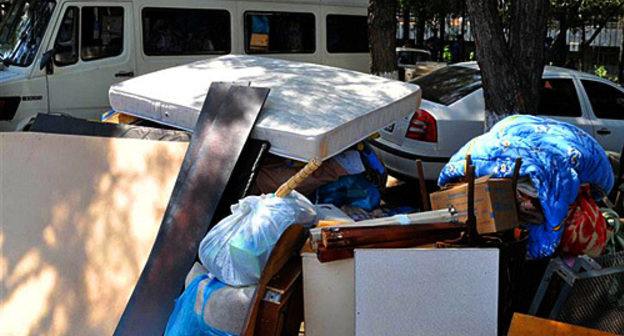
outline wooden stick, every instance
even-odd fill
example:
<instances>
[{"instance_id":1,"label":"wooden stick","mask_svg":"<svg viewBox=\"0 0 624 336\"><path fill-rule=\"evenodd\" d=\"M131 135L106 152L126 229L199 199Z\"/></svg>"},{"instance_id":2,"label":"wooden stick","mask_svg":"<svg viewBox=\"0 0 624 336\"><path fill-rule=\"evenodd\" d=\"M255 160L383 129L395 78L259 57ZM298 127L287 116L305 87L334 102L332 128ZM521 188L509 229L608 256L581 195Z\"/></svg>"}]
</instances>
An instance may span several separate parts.
<instances>
[{"instance_id":1,"label":"wooden stick","mask_svg":"<svg viewBox=\"0 0 624 336\"><path fill-rule=\"evenodd\" d=\"M475 243L477 238L476 217L474 213L474 200L475 170L473 165L468 165L466 174L468 186L467 212L468 210L466 223L467 229L468 239L471 245Z\"/></svg>"},{"instance_id":2,"label":"wooden stick","mask_svg":"<svg viewBox=\"0 0 624 336\"><path fill-rule=\"evenodd\" d=\"M417 159L416 164L418 172L418 177L420 190L421 198L422 211L429 211L431 208L429 202L429 196L426 188L425 181L424 171L421 159Z\"/></svg>"},{"instance_id":3,"label":"wooden stick","mask_svg":"<svg viewBox=\"0 0 624 336\"><path fill-rule=\"evenodd\" d=\"M319 168L322 162L318 159L314 158L307 163L300 171L279 187L275 194L276 197L285 198L293 190L298 186L310 175Z\"/></svg>"}]
</instances>

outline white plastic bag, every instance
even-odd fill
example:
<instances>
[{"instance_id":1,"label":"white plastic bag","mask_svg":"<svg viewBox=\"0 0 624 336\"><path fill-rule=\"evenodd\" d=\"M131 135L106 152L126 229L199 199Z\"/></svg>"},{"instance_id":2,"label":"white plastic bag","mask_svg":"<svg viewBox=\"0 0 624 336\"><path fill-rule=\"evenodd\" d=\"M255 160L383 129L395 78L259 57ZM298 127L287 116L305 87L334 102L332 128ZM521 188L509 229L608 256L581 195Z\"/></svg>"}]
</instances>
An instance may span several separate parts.
<instances>
[{"instance_id":1,"label":"white plastic bag","mask_svg":"<svg viewBox=\"0 0 624 336\"><path fill-rule=\"evenodd\" d=\"M240 200L238 204L231 206L232 214L222 220L204 237L199 247L199 257L203 265L219 280L231 286L243 286L254 285L258 283L263 269L275 244L287 227L295 223L310 227L316 225L317 217L313 206L310 201L296 191L292 191L286 198L278 198L273 195L250 196Z\"/></svg>"}]
</instances>

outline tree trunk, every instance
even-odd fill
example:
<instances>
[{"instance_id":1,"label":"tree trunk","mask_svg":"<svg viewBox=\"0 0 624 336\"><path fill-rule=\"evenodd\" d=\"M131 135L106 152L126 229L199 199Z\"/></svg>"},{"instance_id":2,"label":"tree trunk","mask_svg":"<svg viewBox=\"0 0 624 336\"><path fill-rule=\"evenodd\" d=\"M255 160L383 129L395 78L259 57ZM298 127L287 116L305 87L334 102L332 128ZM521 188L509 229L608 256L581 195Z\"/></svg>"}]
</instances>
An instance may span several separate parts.
<instances>
[{"instance_id":1,"label":"tree trunk","mask_svg":"<svg viewBox=\"0 0 624 336\"><path fill-rule=\"evenodd\" d=\"M424 39L426 23L426 10L424 4L423 4L419 10L417 19L416 34L415 38L416 40L416 45L417 47L424 48L425 44Z\"/></svg>"},{"instance_id":2,"label":"tree trunk","mask_svg":"<svg viewBox=\"0 0 624 336\"><path fill-rule=\"evenodd\" d=\"M461 15L462 19L461 26L461 34L462 38L460 47L461 49L460 56L461 54L460 59L461 61L465 61L467 56L466 55L466 50L465 46L466 38L465 34L466 32L466 0L462 0L461 5Z\"/></svg>"},{"instance_id":3,"label":"tree trunk","mask_svg":"<svg viewBox=\"0 0 624 336\"><path fill-rule=\"evenodd\" d=\"M405 7L402 12L403 20L402 32L403 36L403 44L406 45L413 46L413 45L410 41L410 12L409 8Z\"/></svg>"},{"instance_id":4,"label":"tree trunk","mask_svg":"<svg viewBox=\"0 0 624 336\"><path fill-rule=\"evenodd\" d=\"M559 32L548 52L547 60L551 62L556 66L565 66L567 59L567 54L568 48L567 43L568 21L567 13L563 13L559 18Z\"/></svg>"},{"instance_id":5,"label":"tree trunk","mask_svg":"<svg viewBox=\"0 0 624 336\"><path fill-rule=\"evenodd\" d=\"M371 60L370 67L371 73L380 76L394 79L398 78L398 73L396 67L396 54L395 50L396 32L396 20L395 16L396 10L396 0L370 0L368 11L368 22L369 44Z\"/></svg>"},{"instance_id":6,"label":"tree trunk","mask_svg":"<svg viewBox=\"0 0 624 336\"><path fill-rule=\"evenodd\" d=\"M440 18L439 25L439 31L440 45L438 59L440 61L444 61L443 58L445 46L445 35L446 17L446 13L443 9L439 14Z\"/></svg>"},{"instance_id":7,"label":"tree trunk","mask_svg":"<svg viewBox=\"0 0 624 336\"><path fill-rule=\"evenodd\" d=\"M624 69L624 37L622 40L622 44L620 50L620 57L618 69L618 82L620 85L624 84L624 73L623 75ZM622 31L623 37L624 35L624 26L623 24Z\"/></svg>"},{"instance_id":8,"label":"tree trunk","mask_svg":"<svg viewBox=\"0 0 624 336\"><path fill-rule=\"evenodd\" d=\"M547 12L549 4L548 0L515 0L510 4L511 15L508 41L504 36L502 19L499 14L496 1L482 0L468 0L467 5L474 36L478 63L481 69L485 103L485 130L489 129L499 120L511 114L536 114L539 106L539 92L545 59L544 44L546 32Z\"/></svg>"}]
</instances>

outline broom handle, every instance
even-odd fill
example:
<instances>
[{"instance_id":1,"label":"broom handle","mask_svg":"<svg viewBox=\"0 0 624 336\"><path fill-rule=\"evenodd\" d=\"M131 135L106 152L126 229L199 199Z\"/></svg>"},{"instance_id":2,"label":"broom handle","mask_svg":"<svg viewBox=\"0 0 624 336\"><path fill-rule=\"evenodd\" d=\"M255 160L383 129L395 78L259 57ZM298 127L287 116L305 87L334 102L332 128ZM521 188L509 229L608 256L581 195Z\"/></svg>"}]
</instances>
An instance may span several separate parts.
<instances>
[{"instance_id":1,"label":"broom handle","mask_svg":"<svg viewBox=\"0 0 624 336\"><path fill-rule=\"evenodd\" d=\"M314 158L307 163L300 171L279 187L275 194L276 197L284 198L294 189L298 186L310 175L317 169L318 169L322 162L318 159Z\"/></svg>"}]
</instances>

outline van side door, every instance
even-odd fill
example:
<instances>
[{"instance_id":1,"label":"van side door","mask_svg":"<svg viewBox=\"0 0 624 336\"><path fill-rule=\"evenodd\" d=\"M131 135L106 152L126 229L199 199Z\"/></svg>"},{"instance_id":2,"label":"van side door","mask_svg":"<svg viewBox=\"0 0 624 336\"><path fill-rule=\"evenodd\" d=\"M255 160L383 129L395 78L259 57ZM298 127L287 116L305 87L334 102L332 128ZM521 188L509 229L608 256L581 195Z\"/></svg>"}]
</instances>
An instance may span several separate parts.
<instances>
[{"instance_id":1,"label":"van side door","mask_svg":"<svg viewBox=\"0 0 624 336\"><path fill-rule=\"evenodd\" d=\"M54 48L53 73L48 75L48 83L50 102L50 112L70 115L87 119L97 119L103 111L109 109L108 90L111 85L134 76L135 62L133 43L134 30L132 4L124 2L71 2L64 5L60 21L56 25L50 49Z\"/></svg>"}]
</instances>

